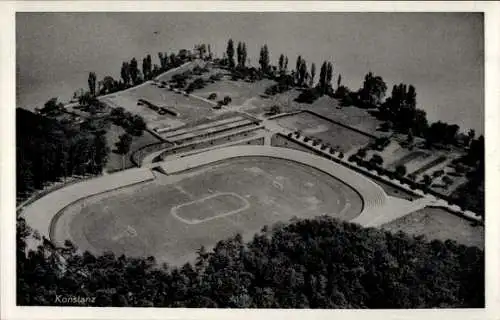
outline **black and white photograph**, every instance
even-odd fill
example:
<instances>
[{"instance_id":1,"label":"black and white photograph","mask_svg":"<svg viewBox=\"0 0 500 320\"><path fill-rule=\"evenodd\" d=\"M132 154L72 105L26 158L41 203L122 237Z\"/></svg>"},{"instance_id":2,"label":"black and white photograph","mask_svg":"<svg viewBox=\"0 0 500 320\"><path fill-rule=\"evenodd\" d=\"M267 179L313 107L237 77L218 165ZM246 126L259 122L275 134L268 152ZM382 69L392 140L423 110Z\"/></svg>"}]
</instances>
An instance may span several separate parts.
<instances>
[{"instance_id":1,"label":"black and white photograph","mask_svg":"<svg viewBox=\"0 0 500 320\"><path fill-rule=\"evenodd\" d=\"M486 309L487 287L499 279L487 278L485 221L497 213L485 208L486 129L485 86L485 11L414 12L264 11L208 11L114 10L82 11L66 6L66 10L16 10L12 50L15 54L15 77L11 82L14 103L1 106L12 110L13 160L11 188L15 207L1 213L12 219L12 262L14 289L11 299L17 307L81 307L71 311L96 307L171 309L406 309ZM489 248L498 251L497 242Z\"/></svg>"}]
</instances>

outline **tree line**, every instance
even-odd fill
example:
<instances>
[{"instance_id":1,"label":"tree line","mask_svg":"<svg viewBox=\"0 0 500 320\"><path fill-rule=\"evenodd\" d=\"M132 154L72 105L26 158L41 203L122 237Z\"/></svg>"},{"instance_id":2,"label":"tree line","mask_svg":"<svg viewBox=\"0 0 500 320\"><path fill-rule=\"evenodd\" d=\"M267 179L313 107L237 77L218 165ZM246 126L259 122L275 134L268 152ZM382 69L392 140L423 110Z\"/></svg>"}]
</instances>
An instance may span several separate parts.
<instances>
[{"instance_id":1,"label":"tree line","mask_svg":"<svg viewBox=\"0 0 500 320\"><path fill-rule=\"evenodd\" d=\"M17 196L22 197L29 194L34 190L43 188L47 182L53 182L63 178L75 175L100 174L107 161L108 148L104 130L95 130L85 122L79 124L69 123L64 123L55 119L42 116L23 109L16 108L16 156L17 166L16 170ZM53 100L50 105L57 104Z\"/></svg>"},{"instance_id":2,"label":"tree line","mask_svg":"<svg viewBox=\"0 0 500 320\"><path fill-rule=\"evenodd\" d=\"M245 42L238 42L236 52L234 48L234 41L230 38L227 43L226 50L223 59L220 61L221 65L229 68L233 75L233 80L244 79L248 78L252 81L266 77L277 82L266 89L265 93L269 95L273 95L287 91L295 87L303 91L297 99L298 102L312 103L315 100L325 94L333 95L332 83L334 67L332 62L324 61L320 69L318 82L315 82L316 72L316 64L312 63L309 70L306 61L300 54L297 58L294 70L288 70L289 58L283 54L280 54L276 65L271 64L270 53L267 44L261 45L258 63L259 69L247 65L247 47ZM235 61L235 52L237 61ZM340 75L338 80L340 84Z\"/></svg>"},{"instance_id":3,"label":"tree line","mask_svg":"<svg viewBox=\"0 0 500 320\"><path fill-rule=\"evenodd\" d=\"M142 64L134 57L129 61L123 61L121 65L120 74L120 79L117 80L110 76L105 76L101 81L97 81L97 76L95 72L90 72L88 78L88 91L87 95L91 97L117 92L153 79L162 73L179 66L192 58L191 55L187 55L187 50L180 50L178 54L163 52L158 52L158 56L159 64L153 63L151 55L147 54L142 60ZM206 44L196 45L196 48L203 56L206 51ZM212 54L210 51L210 58Z\"/></svg>"},{"instance_id":4,"label":"tree line","mask_svg":"<svg viewBox=\"0 0 500 320\"><path fill-rule=\"evenodd\" d=\"M25 240L32 233L21 218L17 225L17 304L22 305L40 305L45 306L64 305L56 301L56 294L95 298L89 305L96 306L234 308L454 308L458 307L477 308L484 307L484 252L476 247L468 247L452 241L427 241L421 236L412 236L369 228L323 216L309 220L295 220L288 224L280 223L271 228L265 227L246 244L239 235L218 242L214 249L209 251L202 247L198 250L196 260L179 267L173 267L166 264L158 265L153 257L134 258L107 253L97 256L87 252L78 255L73 244L67 241L64 247L57 250L65 262L55 256L49 246L41 246L35 251L27 251Z\"/></svg>"}]
</instances>

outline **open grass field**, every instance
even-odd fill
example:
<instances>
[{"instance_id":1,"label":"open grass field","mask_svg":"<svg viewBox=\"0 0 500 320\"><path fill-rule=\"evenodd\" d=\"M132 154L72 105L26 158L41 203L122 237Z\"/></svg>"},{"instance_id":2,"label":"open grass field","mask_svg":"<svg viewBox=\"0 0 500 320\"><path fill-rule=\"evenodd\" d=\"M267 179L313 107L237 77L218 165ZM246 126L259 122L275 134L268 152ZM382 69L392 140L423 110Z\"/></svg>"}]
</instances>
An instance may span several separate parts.
<instances>
[{"instance_id":1,"label":"open grass field","mask_svg":"<svg viewBox=\"0 0 500 320\"><path fill-rule=\"evenodd\" d=\"M428 207L410 214L384 225L382 227L393 232L401 231L415 235L424 235L427 239L432 240L436 239L444 241L448 239L454 240L462 244L470 246L476 246L484 250L484 226L473 226L472 222L451 213L443 209Z\"/></svg>"},{"instance_id":2,"label":"open grass field","mask_svg":"<svg viewBox=\"0 0 500 320\"><path fill-rule=\"evenodd\" d=\"M105 98L105 101L116 107L124 107L127 111L138 114L144 118L150 128L177 128L189 123L199 121L205 118L216 115L221 112L212 109L213 106L207 102L191 97L187 97L182 94L173 92L165 88L160 88L152 84L148 84L143 86ZM178 113L177 117L169 115L161 115L147 107L143 105L137 105L138 99L145 99L159 106L167 107L168 109Z\"/></svg>"},{"instance_id":3,"label":"open grass field","mask_svg":"<svg viewBox=\"0 0 500 320\"><path fill-rule=\"evenodd\" d=\"M80 249L98 253L106 251L133 256L154 256L159 260L174 264L181 264L192 258L193 253L203 245L209 247L220 240L238 233L248 238L264 226L296 217L305 218L326 214L350 221L361 213L363 202L359 194L344 183L314 168L286 160L266 157L243 157L224 161L208 166L196 168L173 176L166 176L158 173L158 179L80 201L68 207L53 224L52 240L60 242L70 238Z\"/></svg>"},{"instance_id":4,"label":"open grass field","mask_svg":"<svg viewBox=\"0 0 500 320\"><path fill-rule=\"evenodd\" d=\"M339 150L345 153L365 145L370 142L371 138L355 131L344 127L332 122L319 117L310 113L304 112L299 114L278 118L275 120L279 125L290 130L296 131L297 130L301 131L303 135L320 139L325 143L327 143L334 147L337 146Z\"/></svg>"},{"instance_id":5,"label":"open grass field","mask_svg":"<svg viewBox=\"0 0 500 320\"><path fill-rule=\"evenodd\" d=\"M377 130L382 123L382 122L370 114L368 110L351 106L352 107L339 107L339 102L335 99L325 96L318 99L313 103L309 105L307 104L301 104L302 107L339 122L376 136L385 135L387 134Z\"/></svg>"},{"instance_id":6,"label":"open grass field","mask_svg":"<svg viewBox=\"0 0 500 320\"><path fill-rule=\"evenodd\" d=\"M228 106L242 106L248 108L260 105L258 104L254 105L254 101L260 100L260 95L264 94L265 89L275 83L274 81L265 79L260 81L250 82L246 82L242 80L236 81L224 77L224 78L214 83L207 84L203 89L195 90L192 94L206 98L214 92L217 96L216 100L221 100L226 96L231 97L232 101Z\"/></svg>"}]
</instances>

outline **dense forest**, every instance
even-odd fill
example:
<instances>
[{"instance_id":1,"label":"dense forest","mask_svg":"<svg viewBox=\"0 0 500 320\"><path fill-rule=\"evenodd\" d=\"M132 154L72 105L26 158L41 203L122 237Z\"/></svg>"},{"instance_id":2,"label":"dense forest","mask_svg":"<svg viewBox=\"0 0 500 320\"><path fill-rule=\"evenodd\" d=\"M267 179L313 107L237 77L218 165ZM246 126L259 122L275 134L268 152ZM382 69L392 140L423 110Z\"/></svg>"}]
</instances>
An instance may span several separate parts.
<instances>
[{"instance_id":1,"label":"dense forest","mask_svg":"<svg viewBox=\"0 0 500 320\"><path fill-rule=\"evenodd\" d=\"M271 228L265 227L246 244L239 235L217 243L212 252L200 247L196 260L181 267L171 267L166 264L158 265L153 258L133 258L107 253L97 257L89 253L77 254L73 245L68 241L65 247L58 249L65 262L61 262L49 247L40 246L37 251L27 252L25 241L30 232L22 218L18 221L17 234L17 304L22 305L69 305L58 302L58 296L78 296L80 300L73 303L98 306L169 307L290 308L410 308L463 307L475 308L484 306L484 252L475 247L467 247L450 240L443 242L435 240L429 242L419 236L411 237L401 233L395 234L340 221L325 216L310 220L295 220L288 224L278 224Z\"/></svg>"},{"instance_id":2,"label":"dense forest","mask_svg":"<svg viewBox=\"0 0 500 320\"><path fill-rule=\"evenodd\" d=\"M93 130L88 122L76 123L66 123L22 109L16 108L16 115L16 167L17 196L22 197L37 189L41 189L47 182L51 182L75 175L100 174L107 160L108 149L104 130ZM46 105L50 107L55 103L52 99Z\"/></svg>"}]
</instances>

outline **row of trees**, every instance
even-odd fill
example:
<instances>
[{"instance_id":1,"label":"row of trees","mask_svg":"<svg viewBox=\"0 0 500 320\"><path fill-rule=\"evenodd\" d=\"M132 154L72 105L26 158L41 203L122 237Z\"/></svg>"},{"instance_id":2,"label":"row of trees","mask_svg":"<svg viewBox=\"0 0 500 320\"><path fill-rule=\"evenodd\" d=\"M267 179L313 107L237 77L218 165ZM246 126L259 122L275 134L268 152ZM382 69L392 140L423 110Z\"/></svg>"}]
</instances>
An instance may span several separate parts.
<instances>
[{"instance_id":1,"label":"row of trees","mask_svg":"<svg viewBox=\"0 0 500 320\"><path fill-rule=\"evenodd\" d=\"M234 69L235 67L239 69L244 69L246 66L247 56L247 52L246 43L244 42L238 42L236 53L237 53L237 64L235 64L234 57L235 51L234 47L234 43L232 39L229 39L227 45L226 51L227 63L230 69Z\"/></svg>"},{"instance_id":2,"label":"row of trees","mask_svg":"<svg viewBox=\"0 0 500 320\"><path fill-rule=\"evenodd\" d=\"M263 308L450 308L457 307L484 308L484 252L478 248L461 245L453 241L427 241L421 236L410 237L404 234L365 228L325 216L310 220L296 220L289 224L278 224L271 229L264 227L249 243L244 243L240 235L221 241L209 252L202 247L198 250L194 264L187 263L181 267L158 266L153 257L141 258L117 257L111 253L95 256L87 252L81 255L75 253L75 248L69 241L59 251L65 259L64 265L46 248L40 246L38 251L27 252L25 240L31 233L22 219L17 222L17 304L22 305L68 305L57 301L56 295L78 296L92 306Z\"/></svg>"},{"instance_id":3,"label":"row of trees","mask_svg":"<svg viewBox=\"0 0 500 320\"><path fill-rule=\"evenodd\" d=\"M304 59L299 56L296 66L296 71L295 73L297 81L297 86L304 88L301 93L296 99L297 102L310 104L323 95L333 96L334 91L331 84L333 77L333 70L334 68L332 63L328 61L324 61L320 69L319 80L315 87L314 84L314 79L316 71L316 67L314 63L311 66L311 73L307 72L307 67Z\"/></svg>"},{"instance_id":4,"label":"row of trees","mask_svg":"<svg viewBox=\"0 0 500 320\"><path fill-rule=\"evenodd\" d=\"M99 95L107 94L119 91L152 79L162 73L171 69L179 66L186 61L189 57L182 53L177 54L171 53L171 54L159 52L158 55L160 65L153 63L151 55L147 54L142 61L142 69L140 69L138 61L135 57L128 61L122 62L119 81L110 76L105 76L102 81L97 81L97 76L95 72L90 72L88 78L89 97L95 97ZM197 48L207 48L203 43L203 46L197 46ZM206 49L198 49L204 54Z\"/></svg>"},{"instance_id":5,"label":"row of trees","mask_svg":"<svg viewBox=\"0 0 500 320\"><path fill-rule=\"evenodd\" d=\"M16 191L18 196L28 195L34 190L43 188L46 183L75 175L100 174L106 163L109 150L103 130L95 130L85 123L79 125L62 123L53 118L49 118L18 108L16 112L16 157L17 161L16 174L17 187Z\"/></svg>"},{"instance_id":6,"label":"row of trees","mask_svg":"<svg viewBox=\"0 0 500 320\"><path fill-rule=\"evenodd\" d=\"M325 94L333 96L334 92L331 84L333 77L334 68L332 62L324 61L320 69L318 82L315 86L315 80L317 69L315 63L312 63L309 71L306 60L299 54L296 62L295 69L288 75L288 57L280 53L277 66L272 65L270 61L270 52L266 43L260 48L259 59L259 69L260 77L265 76L277 80L277 84L267 88L266 93L271 95L283 92L295 86L304 89L302 96L297 99L297 101L310 103L319 97ZM234 60L235 49L233 40L229 39L226 46L225 58L222 63L228 66L236 75L234 79L246 78L245 74L240 73L249 73L250 69L245 63L247 58L247 47L245 42L238 42L237 53L237 65ZM341 79L339 75L337 86L340 86ZM252 76L251 79L256 78L252 72Z\"/></svg>"},{"instance_id":7,"label":"row of trees","mask_svg":"<svg viewBox=\"0 0 500 320\"><path fill-rule=\"evenodd\" d=\"M237 64L235 63L234 58L235 51L234 47L234 43L232 39L229 39L227 43L226 52L227 65L228 65L230 69L238 69L242 70L246 68L247 56L248 56L246 42L238 42L237 48L236 52ZM270 66L269 51L267 45L261 47L259 60L260 70L266 75L270 70Z\"/></svg>"},{"instance_id":8,"label":"row of trees","mask_svg":"<svg viewBox=\"0 0 500 320\"><path fill-rule=\"evenodd\" d=\"M282 75L287 74L288 68L288 57L283 55L284 54L280 54L279 61L278 59L278 64L279 70L278 68L280 75Z\"/></svg>"}]
</instances>

